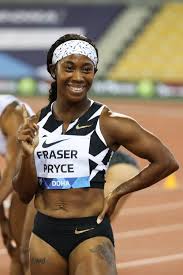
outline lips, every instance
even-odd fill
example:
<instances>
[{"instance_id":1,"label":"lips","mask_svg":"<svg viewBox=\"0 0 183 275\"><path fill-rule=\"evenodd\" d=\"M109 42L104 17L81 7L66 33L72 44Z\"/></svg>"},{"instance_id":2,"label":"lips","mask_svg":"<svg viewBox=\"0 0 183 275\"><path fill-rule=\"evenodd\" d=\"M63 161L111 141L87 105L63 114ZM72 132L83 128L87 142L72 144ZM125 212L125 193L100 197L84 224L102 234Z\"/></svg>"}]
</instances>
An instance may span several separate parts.
<instances>
[{"instance_id":1,"label":"lips","mask_svg":"<svg viewBox=\"0 0 183 275\"><path fill-rule=\"evenodd\" d=\"M85 87L83 86L73 86L69 85L69 90L73 93L77 93L77 94L81 93L85 91Z\"/></svg>"}]
</instances>

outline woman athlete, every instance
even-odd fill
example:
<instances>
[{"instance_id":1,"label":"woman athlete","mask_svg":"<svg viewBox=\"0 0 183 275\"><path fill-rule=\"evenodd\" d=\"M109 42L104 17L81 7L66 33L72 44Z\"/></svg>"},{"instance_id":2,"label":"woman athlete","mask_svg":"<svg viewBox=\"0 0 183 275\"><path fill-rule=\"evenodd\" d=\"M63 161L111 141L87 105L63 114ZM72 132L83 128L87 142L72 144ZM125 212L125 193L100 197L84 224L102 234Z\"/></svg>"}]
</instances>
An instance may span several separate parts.
<instances>
[{"instance_id":1,"label":"woman athlete","mask_svg":"<svg viewBox=\"0 0 183 275\"><path fill-rule=\"evenodd\" d=\"M34 119L29 119L24 111L24 124L19 129L17 136L22 152L21 157L21 166L16 176L13 180L13 185L21 200L28 204L35 195L35 205L37 212L34 223L33 231L30 242L30 267L32 275L42 274L67 275L93 275L100 274L112 275L117 274L114 247L114 240L109 218L112 214L119 199L129 193L149 187L164 178L178 169L178 164L169 150L157 137L142 127L133 119L125 115L112 112L108 107L98 102L92 101L88 96L97 69L98 59L98 52L94 44L86 37L74 34L69 34L60 38L51 46L47 56L47 68L54 80L51 86L50 95L50 104L41 110ZM121 145L134 154L149 161L149 165L145 167L134 177L116 187L105 199L104 194L105 174L112 152L117 150Z\"/></svg>"},{"instance_id":2,"label":"woman athlete","mask_svg":"<svg viewBox=\"0 0 183 275\"><path fill-rule=\"evenodd\" d=\"M133 177L139 173L139 168L136 160L126 153L119 151L115 152L110 160L108 169L105 176L106 184L109 180L110 184L111 185L105 184L104 195L106 198L108 194L114 190L117 186ZM29 250L28 250L30 238L33 226L34 218L36 213L35 208L33 204L33 199L27 208L26 215L24 222L24 225L22 233L22 248L20 252L21 254L21 260L23 264L25 270L29 275ZM131 194L129 194L120 199L116 208L110 220L116 218L119 211L121 210L127 199Z\"/></svg>"}]
</instances>

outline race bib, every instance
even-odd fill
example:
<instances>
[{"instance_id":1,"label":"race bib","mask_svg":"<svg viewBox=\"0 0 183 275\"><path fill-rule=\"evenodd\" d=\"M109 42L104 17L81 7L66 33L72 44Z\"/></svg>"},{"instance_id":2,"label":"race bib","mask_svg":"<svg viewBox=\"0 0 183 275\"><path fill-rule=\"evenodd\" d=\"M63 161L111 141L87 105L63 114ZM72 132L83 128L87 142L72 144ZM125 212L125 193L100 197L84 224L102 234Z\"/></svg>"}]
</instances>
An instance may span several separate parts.
<instances>
[{"instance_id":1,"label":"race bib","mask_svg":"<svg viewBox=\"0 0 183 275\"><path fill-rule=\"evenodd\" d=\"M42 138L38 146L35 151L35 161L37 174L39 183L41 187L48 189L62 189L79 188L90 187L89 174L90 171L89 166L89 149L90 137L83 136L63 135L59 136L59 138L54 136L54 139L46 137Z\"/></svg>"}]
</instances>

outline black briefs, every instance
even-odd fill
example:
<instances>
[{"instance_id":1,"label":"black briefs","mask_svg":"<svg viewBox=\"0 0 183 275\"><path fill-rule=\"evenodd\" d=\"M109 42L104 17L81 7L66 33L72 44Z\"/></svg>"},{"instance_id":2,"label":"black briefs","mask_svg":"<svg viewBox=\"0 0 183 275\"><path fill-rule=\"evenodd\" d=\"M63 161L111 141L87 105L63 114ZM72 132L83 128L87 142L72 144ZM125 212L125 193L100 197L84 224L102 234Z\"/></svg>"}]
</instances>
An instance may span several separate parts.
<instances>
[{"instance_id":1,"label":"black briefs","mask_svg":"<svg viewBox=\"0 0 183 275\"><path fill-rule=\"evenodd\" d=\"M97 221L97 216L88 217L80 218L63 218L65 219L51 217L38 212L36 215L34 223L33 233L53 247L62 256L67 260L72 250L76 248L79 244L88 239L93 237L102 236L106 237L111 240L114 246L114 241L112 229L110 223L109 218L106 216L101 224L97 224L96 219Z\"/></svg>"}]
</instances>

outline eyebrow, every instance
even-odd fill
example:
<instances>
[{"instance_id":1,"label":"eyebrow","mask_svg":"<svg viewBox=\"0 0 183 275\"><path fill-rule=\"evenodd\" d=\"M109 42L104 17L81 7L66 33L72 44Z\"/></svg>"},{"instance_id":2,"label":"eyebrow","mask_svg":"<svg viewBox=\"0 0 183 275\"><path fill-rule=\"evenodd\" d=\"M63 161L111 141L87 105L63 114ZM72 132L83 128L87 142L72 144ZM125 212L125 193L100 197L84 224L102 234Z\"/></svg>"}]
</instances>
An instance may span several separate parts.
<instances>
[{"instance_id":1,"label":"eyebrow","mask_svg":"<svg viewBox=\"0 0 183 275\"><path fill-rule=\"evenodd\" d=\"M68 64L75 65L75 63L71 61L64 61L63 64L68 65ZM85 65L83 66L88 65L92 66L93 65L92 60L90 64L90 62L86 62L82 65Z\"/></svg>"}]
</instances>

